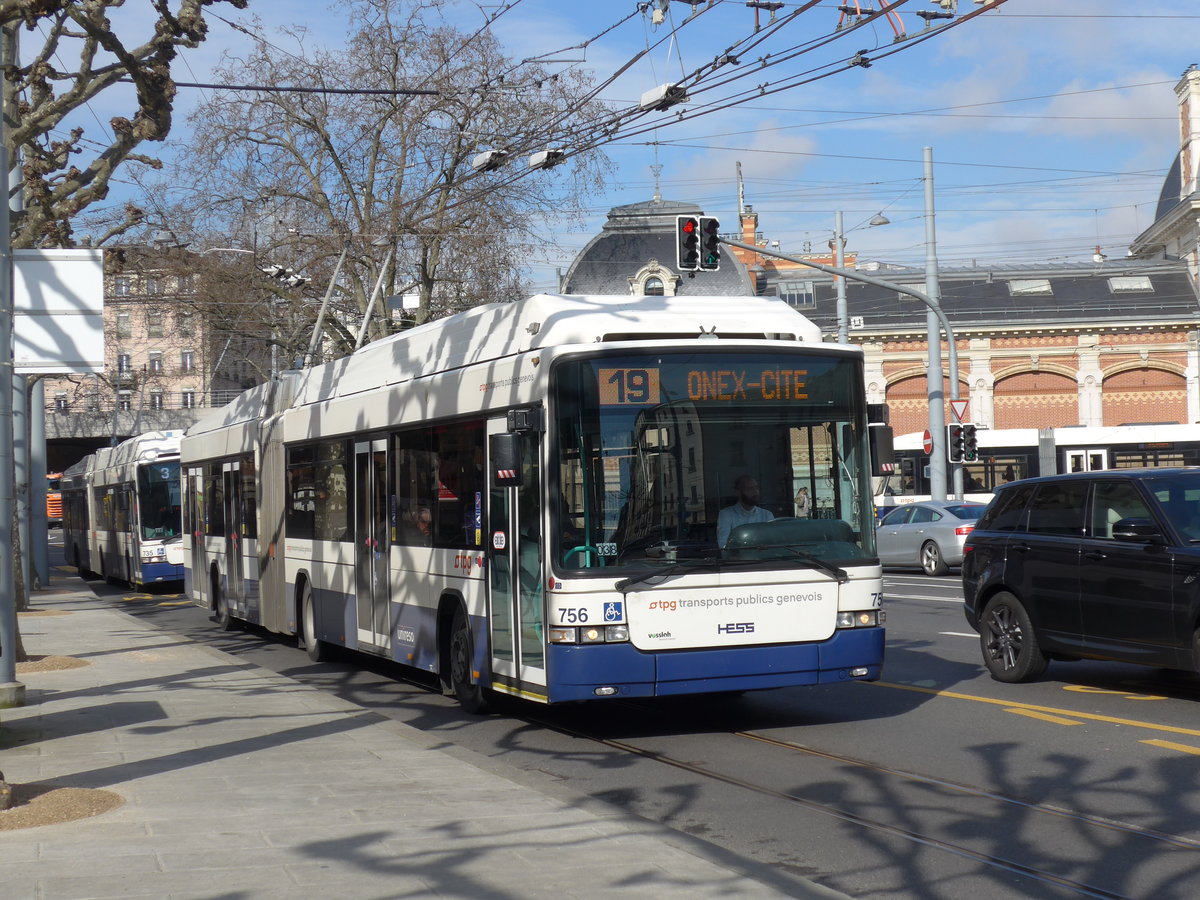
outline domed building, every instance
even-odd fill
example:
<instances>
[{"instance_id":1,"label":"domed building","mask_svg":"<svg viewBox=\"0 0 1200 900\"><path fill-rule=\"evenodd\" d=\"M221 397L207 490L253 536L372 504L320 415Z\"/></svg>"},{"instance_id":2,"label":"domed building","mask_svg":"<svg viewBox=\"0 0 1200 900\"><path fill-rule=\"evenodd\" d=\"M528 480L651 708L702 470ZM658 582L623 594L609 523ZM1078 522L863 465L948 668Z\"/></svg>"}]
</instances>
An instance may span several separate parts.
<instances>
[{"instance_id":1,"label":"domed building","mask_svg":"<svg viewBox=\"0 0 1200 900\"><path fill-rule=\"evenodd\" d=\"M614 207L602 229L574 259L564 279L562 289L564 293L643 296L730 295L755 295L754 282L744 263L731 253L724 252L718 271L682 272L677 270L676 221L678 216L700 216L704 212L694 204L663 200L657 194L653 200Z\"/></svg>"},{"instance_id":2,"label":"domed building","mask_svg":"<svg viewBox=\"0 0 1200 900\"><path fill-rule=\"evenodd\" d=\"M1180 113L1180 129L1181 143L1170 167L1158 200L1154 223L1131 244L1131 254L1140 258L1181 259L1186 261L1194 283L1200 284L1200 68L1192 64L1175 87Z\"/></svg>"}]
</instances>

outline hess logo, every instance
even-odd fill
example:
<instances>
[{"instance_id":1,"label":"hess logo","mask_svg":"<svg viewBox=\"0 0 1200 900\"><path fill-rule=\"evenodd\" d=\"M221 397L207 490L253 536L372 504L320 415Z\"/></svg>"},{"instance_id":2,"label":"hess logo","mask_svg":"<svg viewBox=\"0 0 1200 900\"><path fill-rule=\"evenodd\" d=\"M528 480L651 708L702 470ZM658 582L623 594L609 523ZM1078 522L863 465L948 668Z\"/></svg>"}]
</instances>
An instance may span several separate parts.
<instances>
[{"instance_id":1,"label":"hess logo","mask_svg":"<svg viewBox=\"0 0 1200 900\"><path fill-rule=\"evenodd\" d=\"M753 622L746 622L744 623L730 623L718 625L717 630L718 634L743 634L752 633L756 630Z\"/></svg>"}]
</instances>

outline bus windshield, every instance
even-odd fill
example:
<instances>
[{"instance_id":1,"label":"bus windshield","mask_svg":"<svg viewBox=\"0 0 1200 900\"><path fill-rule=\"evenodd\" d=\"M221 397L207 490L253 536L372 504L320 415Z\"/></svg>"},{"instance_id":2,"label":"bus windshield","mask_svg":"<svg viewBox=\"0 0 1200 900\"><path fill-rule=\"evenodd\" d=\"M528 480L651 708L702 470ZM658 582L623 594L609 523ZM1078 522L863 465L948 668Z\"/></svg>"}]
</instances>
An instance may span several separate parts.
<instances>
[{"instance_id":1,"label":"bus windshield","mask_svg":"<svg viewBox=\"0 0 1200 900\"><path fill-rule=\"evenodd\" d=\"M179 536L181 529L180 468L179 461L169 461L140 466L138 470L138 507L141 524L141 536L143 540L159 540Z\"/></svg>"},{"instance_id":2,"label":"bus windshield","mask_svg":"<svg viewBox=\"0 0 1200 900\"><path fill-rule=\"evenodd\" d=\"M861 562L875 555L863 388L856 360L798 349L795 353L731 351L701 350L564 360L555 368L554 407L559 502L551 509L555 564L559 569L621 571L694 562L698 566L747 561L836 571L836 563Z\"/></svg>"}]
</instances>

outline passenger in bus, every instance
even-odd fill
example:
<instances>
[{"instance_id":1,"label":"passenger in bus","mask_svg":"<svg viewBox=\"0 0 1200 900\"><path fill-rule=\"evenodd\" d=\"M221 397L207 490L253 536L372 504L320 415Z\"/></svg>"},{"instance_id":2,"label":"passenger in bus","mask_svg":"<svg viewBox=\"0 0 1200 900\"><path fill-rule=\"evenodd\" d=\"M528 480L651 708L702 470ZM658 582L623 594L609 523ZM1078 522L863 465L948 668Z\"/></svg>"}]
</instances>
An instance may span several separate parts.
<instances>
[{"instance_id":1,"label":"passenger in bus","mask_svg":"<svg viewBox=\"0 0 1200 900\"><path fill-rule=\"evenodd\" d=\"M743 473L733 482L738 501L720 510L718 517L717 534L717 541L720 548L725 546L732 530L737 526L772 521L775 517L770 511L757 505L760 496L758 482L751 476Z\"/></svg>"},{"instance_id":2,"label":"passenger in bus","mask_svg":"<svg viewBox=\"0 0 1200 900\"><path fill-rule=\"evenodd\" d=\"M403 524L402 543L411 546L432 546L432 515L429 505L419 505L406 516Z\"/></svg>"}]
</instances>

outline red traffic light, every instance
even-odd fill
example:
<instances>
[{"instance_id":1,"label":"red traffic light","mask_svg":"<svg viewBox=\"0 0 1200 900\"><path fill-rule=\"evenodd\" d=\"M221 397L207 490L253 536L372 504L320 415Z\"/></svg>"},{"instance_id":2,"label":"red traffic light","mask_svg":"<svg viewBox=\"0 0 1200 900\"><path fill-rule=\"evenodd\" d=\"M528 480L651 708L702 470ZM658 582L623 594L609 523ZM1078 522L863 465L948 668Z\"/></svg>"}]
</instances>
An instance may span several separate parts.
<instances>
[{"instance_id":1,"label":"red traffic light","mask_svg":"<svg viewBox=\"0 0 1200 900\"><path fill-rule=\"evenodd\" d=\"M685 219L681 225L682 229L685 233L690 234L696 230L697 224L694 219Z\"/></svg>"}]
</instances>

